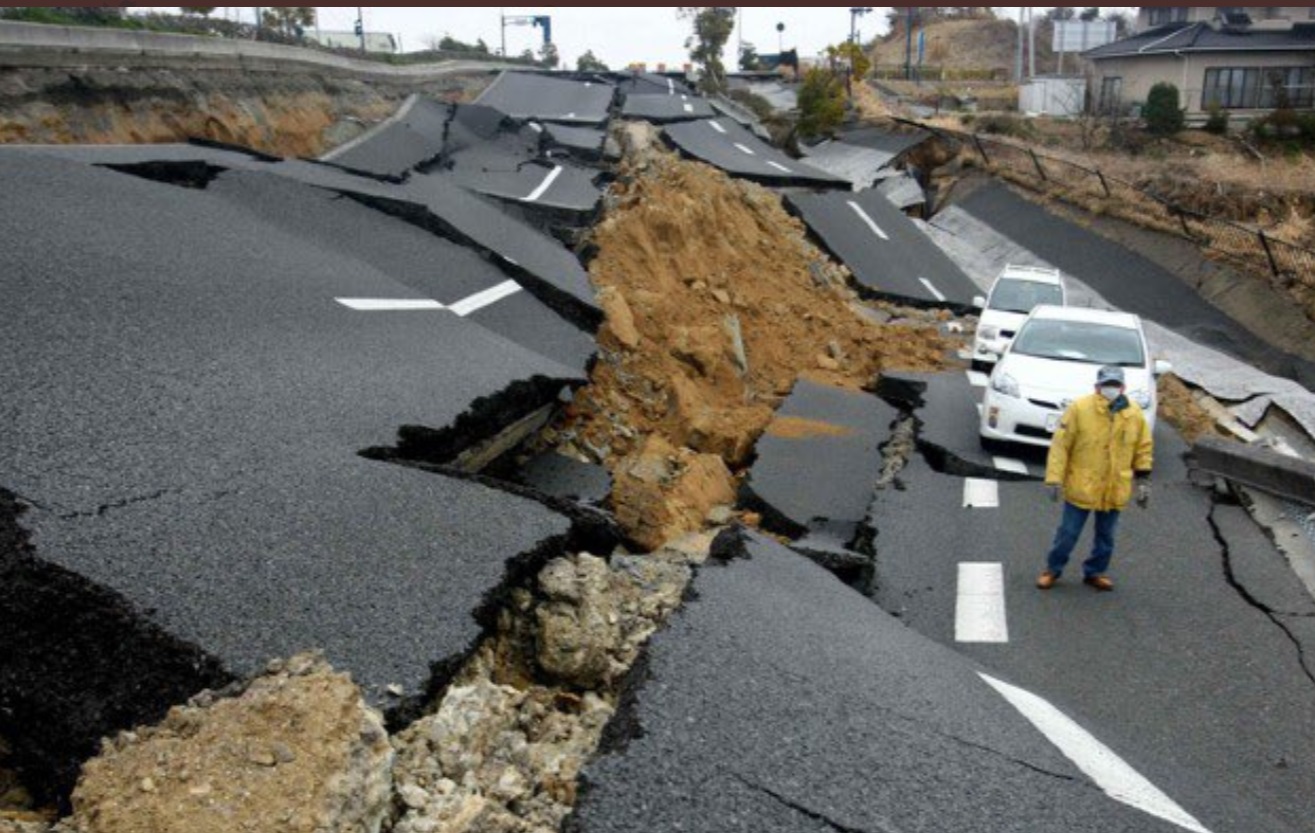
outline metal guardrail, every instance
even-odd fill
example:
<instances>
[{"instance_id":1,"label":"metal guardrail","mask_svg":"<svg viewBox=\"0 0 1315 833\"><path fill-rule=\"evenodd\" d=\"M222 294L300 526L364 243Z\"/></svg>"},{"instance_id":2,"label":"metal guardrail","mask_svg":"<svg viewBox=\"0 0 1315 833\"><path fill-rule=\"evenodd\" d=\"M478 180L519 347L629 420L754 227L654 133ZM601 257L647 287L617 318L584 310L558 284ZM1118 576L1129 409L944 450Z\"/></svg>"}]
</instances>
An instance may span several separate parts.
<instances>
[{"instance_id":1,"label":"metal guardrail","mask_svg":"<svg viewBox=\"0 0 1315 833\"><path fill-rule=\"evenodd\" d=\"M1037 153L1033 150L971 134L910 122L933 132L952 137L977 156L987 170L1005 174L1024 185L1038 190L1082 194L1106 201L1112 214L1152 225L1190 240L1205 250L1216 253L1254 272L1267 273L1283 288L1299 285L1315 290L1315 251L1268 235L1265 231L1229 220L1213 217L1181 206L1153 192L1093 168Z\"/></svg>"}]
</instances>

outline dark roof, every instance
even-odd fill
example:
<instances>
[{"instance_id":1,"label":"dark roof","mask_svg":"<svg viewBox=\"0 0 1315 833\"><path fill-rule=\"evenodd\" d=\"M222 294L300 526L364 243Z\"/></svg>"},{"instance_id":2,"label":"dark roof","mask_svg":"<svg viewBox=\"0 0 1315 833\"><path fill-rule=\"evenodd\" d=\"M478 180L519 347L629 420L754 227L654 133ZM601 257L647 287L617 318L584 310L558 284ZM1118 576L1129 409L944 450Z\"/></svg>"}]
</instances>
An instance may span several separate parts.
<instances>
[{"instance_id":1,"label":"dark roof","mask_svg":"<svg viewBox=\"0 0 1315 833\"><path fill-rule=\"evenodd\" d=\"M1083 57L1095 60L1129 56L1162 54L1180 52L1285 51L1315 51L1315 24L1297 23L1290 30L1272 31L1215 29L1208 22L1177 23L1155 28L1128 38L1084 52Z\"/></svg>"}]
</instances>

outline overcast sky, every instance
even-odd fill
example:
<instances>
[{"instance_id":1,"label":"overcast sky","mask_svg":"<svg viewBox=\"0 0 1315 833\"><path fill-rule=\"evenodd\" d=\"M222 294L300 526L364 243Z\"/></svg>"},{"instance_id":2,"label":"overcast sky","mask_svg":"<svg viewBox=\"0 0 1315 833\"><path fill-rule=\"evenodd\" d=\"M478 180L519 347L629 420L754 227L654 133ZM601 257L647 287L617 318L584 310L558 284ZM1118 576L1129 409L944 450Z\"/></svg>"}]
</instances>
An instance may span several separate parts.
<instances>
[{"instance_id":1,"label":"overcast sky","mask_svg":"<svg viewBox=\"0 0 1315 833\"><path fill-rule=\"evenodd\" d=\"M674 68L689 60L684 43L691 30L690 22L677 17L677 7L508 7L504 9L472 7L364 7L366 29L400 36L404 52L424 48L429 39L448 35L471 44L481 38L495 51L501 43L500 13L509 16L548 15L552 17L553 37L565 67L574 68L576 59L588 49L615 70L633 62L645 62L652 68L663 61ZM754 44L760 53L777 52L777 23L786 24L781 40L785 48L799 47L801 57L817 56L827 45L843 41L849 35L850 7L741 7L738 31L732 35L727 56L733 55L739 38ZM507 26L506 37L507 52L515 56L527 48L537 50L542 42L542 31L528 26ZM318 7L321 29L351 31L358 7ZM886 30L885 7L876 7L873 12L859 18L859 31L865 40ZM215 15L238 14L250 21L252 8L220 7ZM1017 14L1017 7L997 9L1001 13Z\"/></svg>"}]
</instances>

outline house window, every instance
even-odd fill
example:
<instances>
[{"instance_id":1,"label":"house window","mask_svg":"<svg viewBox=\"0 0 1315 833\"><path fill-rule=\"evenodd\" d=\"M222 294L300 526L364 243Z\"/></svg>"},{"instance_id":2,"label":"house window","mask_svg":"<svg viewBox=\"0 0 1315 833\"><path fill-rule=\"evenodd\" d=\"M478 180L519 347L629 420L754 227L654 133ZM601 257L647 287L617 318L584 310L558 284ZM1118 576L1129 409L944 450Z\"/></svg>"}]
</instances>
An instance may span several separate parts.
<instances>
[{"instance_id":1,"label":"house window","mask_svg":"<svg viewBox=\"0 0 1315 833\"><path fill-rule=\"evenodd\" d=\"M1217 107L1225 109L1273 109L1284 106L1300 109L1310 109L1315 106L1315 67L1274 67L1270 68L1212 68L1206 70L1202 101L1202 109Z\"/></svg>"},{"instance_id":2,"label":"house window","mask_svg":"<svg viewBox=\"0 0 1315 833\"><path fill-rule=\"evenodd\" d=\"M1188 7L1150 7L1147 9L1148 15L1148 22L1150 26L1158 26L1176 22L1183 22L1187 20Z\"/></svg>"},{"instance_id":3,"label":"house window","mask_svg":"<svg viewBox=\"0 0 1315 833\"><path fill-rule=\"evenodd\" d=\"M1117 112L1120 108L1123 77L1103 77L1101 85L1097 107L1098 112L1102 114L1109 114Z\"/></svg>"}]
</instances>

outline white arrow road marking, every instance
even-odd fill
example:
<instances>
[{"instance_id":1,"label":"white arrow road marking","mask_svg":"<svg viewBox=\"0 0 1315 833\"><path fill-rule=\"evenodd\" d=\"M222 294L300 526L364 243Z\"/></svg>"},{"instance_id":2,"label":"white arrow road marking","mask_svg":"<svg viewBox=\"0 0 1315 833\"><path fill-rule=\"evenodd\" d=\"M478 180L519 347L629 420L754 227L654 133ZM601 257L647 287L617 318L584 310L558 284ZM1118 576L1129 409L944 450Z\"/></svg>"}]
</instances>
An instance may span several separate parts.
<instances>
[{"instance_id":1,"label":"white arrow road marking","mask_svg":"<svg viewBox=\"0 0 1315 833\"><path fill-rule=\"evenodd\" d=\"M787 167L774 161L767 161L766 164L778 170L788 174L793 172Z\"/></svg>"},{"instance_id":2,"label":"white arrow road marking","mask_svg":"<svg viewBox=\"0 0 1315 833\"><path fill-rule=\"evenodd\" d=\"M920 277L919 280L933 296L937 301L944 302L946 298L928 279Z\"/></svg>"},{"instance_id":3,"label":"white arrow road marking","mask_svg":"<svg viewBox=\"0 0 1315 833\"><path fill-rule=\"evenodd\" d=\"M512 280L508 280L491 288L475 294L449 306L449 309L457 315L463 317L520 291L521 286Z\"/></svg>"},{"instance_id":4,"label":"white arrow road marking","mask_svg":"<svg viewBox=\"0 0 1315 833\"><path fill-rule=\"evenodd\" d=\"M1003 569L1001 563L959 563L958 568L958 588L956 601L955 638L958 643L1005 643L1009 641L1005 607Z\"/></svg>"},{"instance_id":5,"label":"white arrow road marking","mask_svg":"<svg viewBox=\"0 0 1315 833\"><path fill-rule=\"evenodd\" d=\"M713 129L720 133L724 135L727 133L726 129L719 124L718 122L714 121L710 121L709 123Z\"/></svg>"},{"instance_id":6,"label":"white arrow road marking","mask_svg":"<svg viewBox=\"0 0 1315 833\"><path fill-rule=\"evenodd\" d=\"M542 182L524 200L530 202L536 201L543 196L559 176L563 170L561 166L555 166L546 176Z\"/></svg>"},{"instance_id":7,"label":"white arrow road marking","mask_svg":"<svg viewBox=\"0 0 1315 833\"><path fill-rule=\"evenodd\" d=\"M1002 471L1024 475L1028 475L1028 469L1025 463L1017 459L1002 457L993 457L993 464L997 469Z\"/></svg>"},{"instance_id":8,"label":"white arrow road marking","mask_svg":"<svg viewBox=\"0 0 1315 833\"><path fill-rule=\"evenodd\" d=\"M986 387L989 381L989 377L985 374L977 371L967 371L967 377L971 386L976 387Z\"/></svg>"},{"instance_id":9,"label":"white arrow road marking","mask_svg":"<svg viewBox=\"0 0 1315 833\"><path fill-rule=\"evenodd\" d=\"M750 148L742 144L738 143L734 143L735 147L744 153L751 156L755 155L755 152Z\"/></svg>"},{"instance_id":10,"label":"white arrow road marking","mask_svg":"<svg viewBox=\"0 0 1315 833\"><path fill-rule=\"evenodd\" d=\"M379 299L357 298L335 298L336 302L351 309L359 311L403 311L426 310L441 310L445 308L441 303L428 299Z\"/></svg>"},{"instance_id":11,"label":"white arrow road marking","mask_svg":"<svg viewBox=\"0 0 1315 833\"><path fill-rule=\"evenodd\" d=\"M983 479L967 478L964 482L963 504L965 508L999 508L998 481Z\"/></svg>"},{"instance_id":12,"label":"white arrow road marking","mask_svg":"<svg viewBox=\"0 0 1315 833\"><path fill-rule=\"evenodd\" d=\"M847 201L849 206L872 231L876 236L885 241L889 240L888 236L865 211L856 201Z\"/></svg>"},{"instance_id":13,"label":"white arrow road marking","mask_svg":"<svg viewBox=\"0 0 1315 833\"><path fill-rule=\"evenodd\" d=\"M1159 790L1112 751L1048 702L1034 694L979 673L980 677L1000 694L1103 791L1113 799L1194 833L1211 833L1201 823Z\"/></svg>"}]
</instances>

